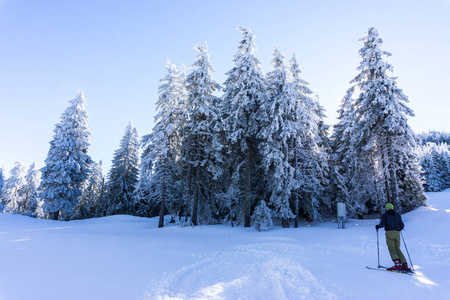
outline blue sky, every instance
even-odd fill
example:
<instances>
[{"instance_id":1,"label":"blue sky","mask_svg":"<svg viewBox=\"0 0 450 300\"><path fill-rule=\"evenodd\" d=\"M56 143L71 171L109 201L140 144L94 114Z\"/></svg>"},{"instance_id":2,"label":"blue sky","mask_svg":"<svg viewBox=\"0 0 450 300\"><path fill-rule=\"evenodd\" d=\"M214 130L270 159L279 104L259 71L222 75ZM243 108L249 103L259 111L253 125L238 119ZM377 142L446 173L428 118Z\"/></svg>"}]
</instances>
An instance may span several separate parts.
<instances>
[{"instance_id":1,"label":"blue sky","mask_svg":"<svg viewBox=\"0 0 450 300\"><path fill-rule=\"evenodd\" d=\"M152 1L134 0L130 1L0 0L0 158L8 175L15 161L20 161L27 167L34 161L42 168L47 154L55 125L78 89L84 90L90 117L91 145L89 152L94 160L103 160L107 173L113 155L130 119L137 126L141 135L150 133L153 126L157 96L158 81L165 76L165 63L167 58L177 65L184 63L189 66L196 57L195 44L207 42L217 82L223 83L229 70L241 36L236 28L240 25L249 27L257 37L258 55L265 73L271 70L270 61L274 44L289 58L295 51L301 66L303 77L318 96L328 115L327 124L334 124L340 102L354 77L360 61L358 51L362 45L360 41L369 27L375 25L384 41L383 49L393 54L388 60L394 67L394 76L398 76L398 85L410 99L409 105L417 115L408 122L418 132L431 129L449 131L450 96L447 87L450 82L450 0L412 1L379 0L375 1L292 0L264 1L194 1L184 0Z\"/></svg>"}]
</instances>

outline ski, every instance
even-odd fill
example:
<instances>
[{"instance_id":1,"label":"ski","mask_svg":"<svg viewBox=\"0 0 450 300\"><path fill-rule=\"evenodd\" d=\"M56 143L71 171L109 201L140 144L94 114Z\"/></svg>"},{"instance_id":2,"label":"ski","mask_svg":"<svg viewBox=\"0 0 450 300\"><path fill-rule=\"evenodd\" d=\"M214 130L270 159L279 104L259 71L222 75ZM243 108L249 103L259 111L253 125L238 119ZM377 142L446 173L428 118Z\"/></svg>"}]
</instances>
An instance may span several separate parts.
<instances>
[{"instance_id":1,"label":"ski","mask_svg":"<svg viewBox=\"0 0 450 300\"><path fill-rule=\"evenodd\" d=\"M372 267L366 266L367 269L374 270L385 271L394 273L398 273L407 275L411 275L412 276L417 275L416 273L412 272L407 272L392 270L388 270L388 268L383 266L375 267L376 268Z\"/></svg>"}]
</instances>

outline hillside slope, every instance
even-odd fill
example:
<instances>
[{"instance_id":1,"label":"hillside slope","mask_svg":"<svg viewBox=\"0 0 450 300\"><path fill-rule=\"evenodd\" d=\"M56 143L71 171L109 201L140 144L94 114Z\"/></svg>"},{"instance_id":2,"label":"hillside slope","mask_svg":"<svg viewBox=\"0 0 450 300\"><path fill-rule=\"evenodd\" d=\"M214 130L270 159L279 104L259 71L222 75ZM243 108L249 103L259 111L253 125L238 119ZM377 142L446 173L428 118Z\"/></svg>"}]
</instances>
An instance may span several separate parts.
<instances>
[{"instance_id":1,"label":"hillside slope","mask_svg":"<svg viewBox=\"0 0 450 300\"><path fill-rule=\"evenodd\" d=\"M380 299L388 295L392 299L404 297L411 299L446 299L450 293L450 238L448 232L450 225L450 189L440 193L428 193L430 207L423 207L404 215L405 229L403 233L411 258L420 277L366 270L365 265L377 266L376 220L349 220L344 230L338 230L336 223L304 224L298 229L275 227L262 233L251 228L233 227L223 225L180 228L171 225L161 229L157 228L157 220L125 216L116 216L89 220L65 222L33 219L12 214L0 214L0 253L2 260L0 275L0 300L45 299L234 299ZM383 233L379 231L381 265L391 265Z\"/></svg>"}]
</instances>

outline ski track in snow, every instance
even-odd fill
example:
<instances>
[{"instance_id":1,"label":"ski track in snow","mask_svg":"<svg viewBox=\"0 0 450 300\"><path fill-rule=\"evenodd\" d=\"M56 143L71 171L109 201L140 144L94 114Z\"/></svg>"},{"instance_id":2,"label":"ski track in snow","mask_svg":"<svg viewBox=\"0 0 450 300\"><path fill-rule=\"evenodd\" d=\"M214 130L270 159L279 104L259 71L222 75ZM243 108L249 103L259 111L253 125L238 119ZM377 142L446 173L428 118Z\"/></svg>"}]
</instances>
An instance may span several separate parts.
<instances>
[{"instance_id":1,"label":"ski track in snow","mask_svg":"<svg viewBox=\"0 0 450 300\"><path fill-rule=\"evenodd\" d=\"M360 247L343 244L334 244L332 248L326 243L303 244L297 240L285 242L280 241L238 245L229 247L226 251L219 251L212 253L195 263L184 267L177 271L166 274L161 278L151 283L144 299L148 300L159 299L169 300L202 299L295 299L353 299L350 295L333 282L328 281L312 271L299 262L303 261L310 265L315 265L315 260L323 256L322 262L317 263L322 266L324 260L329 260L328 256L336 257L336 252L350 257L366 257L373 254L373 239L362 234Z\"/></svg>"},{"instance_id":2,"label":"ski track in snow","mask_svg":"<svg viewBox=\"0 0 450 300\"><path fill-rule=\"evenodd\" d=\"M226 252L216 252L209 255L204 259L194 264L185 267L175 272L167 274L160 279L155 281L151 284L151 292L147 292L146 299L281 299L338 299L335 295L326 288L310 271L291 259L280 254L280 246L287 246L277 243L267 244L243 245Z\"/></svg>"}]
</instances>

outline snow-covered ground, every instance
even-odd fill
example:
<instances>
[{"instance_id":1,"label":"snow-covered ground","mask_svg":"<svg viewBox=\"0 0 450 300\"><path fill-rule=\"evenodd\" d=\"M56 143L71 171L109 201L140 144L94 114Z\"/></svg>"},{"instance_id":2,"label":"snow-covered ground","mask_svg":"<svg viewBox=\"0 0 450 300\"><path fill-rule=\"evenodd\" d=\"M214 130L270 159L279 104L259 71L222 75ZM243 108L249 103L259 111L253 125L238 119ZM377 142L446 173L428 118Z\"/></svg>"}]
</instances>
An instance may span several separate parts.
<instances>
[{"instance_id":1,"label":"snow-covered ground","mask_svg":"<svg viewBox=\"0 0 450 300\"><path fill-rule=\"evenodd\" d=\"M338 229L336 223L329 222L286 229L276 227L264 232L258 232L253 229L226 225L179 228L173 224L161 229L157 229L157 220L125 216L116 216L89 220L65 222L34 219L17 215L0 214L0 300L107 299L355 299L450 299L450 189L440 193L428 193L430 207L423 207L404 215L405 229L403 233L411 258L420 277L386 272L366 270L365 265L377 266L377 234L374 228L378 220L350 220L344 230ZM384 232L379 230L381 265L391 265L384 239Z\"/></svg>"}]
</instances>

